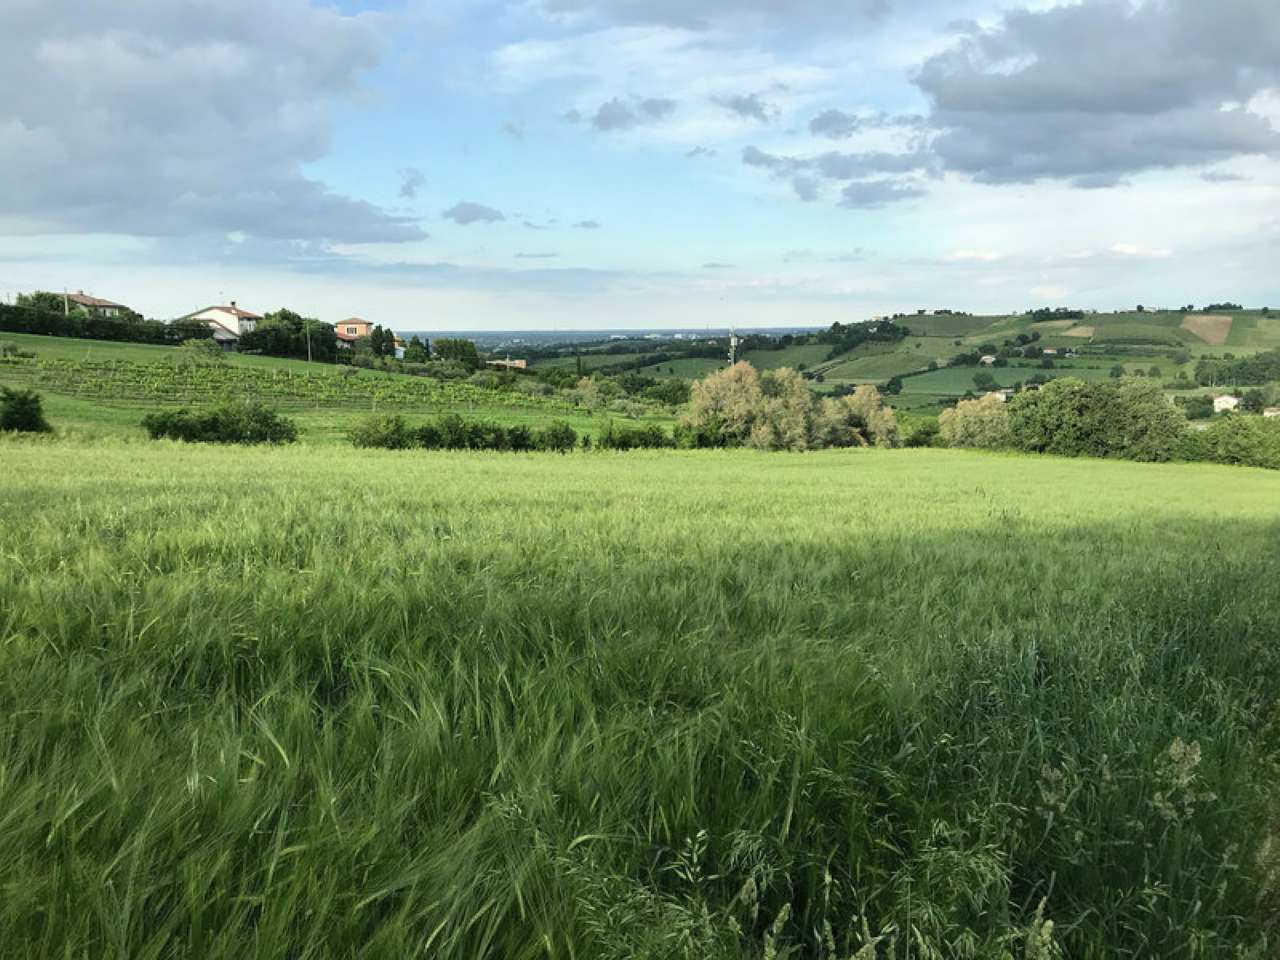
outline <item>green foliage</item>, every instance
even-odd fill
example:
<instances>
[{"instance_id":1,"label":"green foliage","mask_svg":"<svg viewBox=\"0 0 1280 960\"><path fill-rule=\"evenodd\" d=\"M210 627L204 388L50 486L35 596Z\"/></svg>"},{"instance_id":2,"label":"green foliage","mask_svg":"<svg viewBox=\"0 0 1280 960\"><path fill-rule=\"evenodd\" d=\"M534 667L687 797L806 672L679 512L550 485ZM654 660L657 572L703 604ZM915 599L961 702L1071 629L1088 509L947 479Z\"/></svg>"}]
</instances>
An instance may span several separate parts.
<instances>
[{"instance_id":1,"label":"green foliage","mask_svg":"<svg viewBox=\"0 0 1280 960\"><path fill-rule=\"evenodd\" d=\"M909 448L920 448L933 447L942 445L939 422L933 419L928 419L920 423L908 436L904 445Z\"/></svg>"},{"instance_id":2,"label":"green foliage","mask_svg":"<svg viewBox=\"0 0 1280 960\"><path fill-rule=\"evenodd\" d=\"M424 377L360 374L348 368L314 366L300 371L229 363L200 366L168 363L142 363L119 360L16 359L0 357L0 367L6 376L20 376L47 390L105 399L134 399L175 402L194 402L214 396L253 397L273 401L352 405L408 405L500 402L507 406L547 409L569 409L568 405L547 397L513 392L488 390L436 376Z\"/></svg>"},{"instance_id":3,"label":"green foliage","mask_svg":"<svg viewBox=\"0 0 1280 960\"><path fill-rule=\"evenodd\" d=\"M1191 420L1209 419L1215 414L1213 399L1210 395L1197 394L1186 398L1178 398L1178 402L1187 418Z\"/></svg>"},{"instance_id":4,"label":"green foliage","mask_svg":"<svg viewBox=\"0 0 1280 960\"><path fill-rule=\"evenodd\" d=\"M1214 420L1205 430L1192 433L1189 457L1219 463L1258 467L1280 470L1280 419L1230 414Z\"/></svg>"},{"instance_id":5,"label":"green foliage","mask_svg":"<svg viewBox=\"0 0 1280 960\"><path fill-rule=\"evenodd\" d=\"M996 389L998 385L996 378L992 373L985 371L981 371L974 374L972 379L975 388L980 391L988 392Z\"/></svg>"},{"instance_id":6,"label":"green foliage","mask_svg":"<svg viewBox=\"0 0 1280 960\"><path fill-rule=\"evenodd\" d=\"M32 390L16 390L0 386L0 431L8 431L32 433L50 433L52 429L44 416L40 396Z\"/></svg>"},{"instance_id":7,"label":"green foliage","mask_svg":"<svg viewBox=\"0 0 1280 960\"><path fill-rule=\"evenodd\" d=\"M434 960L775 960L1151 958L1229 960L1273 957L1280 675L1276 476L1217 468L870 450L782 459L743 451L559 458L440 453L429 466L353 450L227 450L0 440L0 770L0 952L13 957L430 957Z\"/></svg>"},{"instance_id":8,"label":"green foliage","mask_svg":"<svg viewBox=\"0 0 1280 960\"><path fill-rule=\"evenodd\" d=\"M621 450L664 448L677 446L675 438L656 425L630 427L618 424L611 420L607 422L597 441L597 445L602 449Z\"/></svg>"},{"instance_id":9,"label":"green foliage","mask_svg":"<svg viewBox=\"0 0 1280 960\"><path fill-rule=\"evenodd\" d=\"M875 387L861 386L853 396L821 399L814 396L801 376L794 370L783 368L762 373L743 361L693 384L689 407L675 438L681 447L700 448L747 445L768 450L803 450L835 446L881 445L898 445L897 425L892 410L884 406Z\"/></svg>"},{"instance_id":10,"label":"green foliage","mask_svg":"<svg viewBox=\"0 0 1280 960\"><path fill-rule=\"evenodd\" d=\"M1250 356L1235 358L1229 356L1222 358L1203 357L1196 363L1195 378L1198 383L1205 386L1226 385L1261 385L1274 380L1280 380L1280 350L1271 350Z\"/></svg>"},{"instance_id":11,"label":"green foliage","mask_svg":"<svg viewBox=\"0 0 1280 960\"><path fill-rule=\"evenodd\" d=\"M53 294L30 294L18 296L18 305L0 304L0 331L97 340L165 345L176 345L187 339L209 338L213 334L208 325L197 321L175 321L168 323L156 320L145 320L135 314L111 317L92 314L79 308L65 315L61 297ZM49 297L56 299L56 305L51 304Z\"/></svg>"},{"instance_id":12,"label":"green foliage","mask_svg":"<svg viewBox=\"0 0 1280 960\"><path fill-rule=\"evenodd\" d=\"M172 411L161 411L148 414L141 423L153 440L165 438L189 442L252 444L282 444L297 440L297 429L293 421L281 416L261 403L252 401L226 401L205 409L193 410L184 408Z\"/></svg>"},{"instance_id":13,"label":"green foliage","mask_svg":"<svg viewBox=\"0 0 1280 960\"><path fill-rule=\"evenodd\" d=\"M980 398L960 401L954 407L942 411L939 417L939 439L947 447L999 449L1009 444L1010 420L1007 405L998 394L988 394Z\"/></svg>"},{"instance_id":14,"label":"green foliage","mask_svg":"<svg viewBox=\"0 0 1280 960\"><path fill-rule=\"evenodd\" d=\"M406 363L427 363L430 359L430 342L422 339L416 334L410 338L406 346L404 358Z\"/></svg>"},{"instance_id":15,"label":"green foliage","mask_svg":"<svg viewBox=\"0 0 1280 960\"><path fill-rule=\"evenodd\" d=\"M471 340L455 338L440 338L434 341L434 353L441 359L455 362L474 370L481 366L481 361L475 345Z\"/></svg>"},{"instance_id":16,"label":"green foliage","mask_svg":"<svg viewBox=\"0 0 1280 960\"><path fill-rule=\"evenodd\" d=\"M1035 391L1022 392L1009 403L1010 439L1014 447L1025 451L1070 456L1115 457L1143 461L1163 461L1183 457L1187 432L1185 418L1165 398L1157 383L1128 380L1089 383L1071 378L1054 380Z\"/></svg>"},{"instance_id":17,"label":"green foliage","mask_svg":"<svg viewBox=\"0 0 1280 960\"><path fill-rule=\"evenodd\" d=\"M562 421L556 421L537 431L523 425L503 425L491 421L467 420L456 414L449 414L415 428L408 425L402 417L395 415L373 416L356 425L347 435L352 445L360 448L450 450L485 450L507 452L543 451L564 453L574 449L578 440L577 434L570 425Z\"/></svg>"},{"instance_id":18,"label":"green foliage","mask_svg":"<svg viewBox=\"0 0 1280 960\"><path fill-rule=\"evenodd\" d=\"M180 365L184 365L201 367L206 366L220 366L227 362L226 353L218 343L210 338L185 340L175 353L175 362Z\"/></svg>"},{"instance_id":19,"label":"green foliage","mask_svg":"<svg viewBox=\"0 0 1280 960\"><path fill-rule=\"evenodd\" d=\"M266 315L256 323L255 329L240 335L239 350L271 356L331 363L336 359L338 350L335 329L331 324L304 317L291 310L282 309Z\"/></svg>"}]
</instances>

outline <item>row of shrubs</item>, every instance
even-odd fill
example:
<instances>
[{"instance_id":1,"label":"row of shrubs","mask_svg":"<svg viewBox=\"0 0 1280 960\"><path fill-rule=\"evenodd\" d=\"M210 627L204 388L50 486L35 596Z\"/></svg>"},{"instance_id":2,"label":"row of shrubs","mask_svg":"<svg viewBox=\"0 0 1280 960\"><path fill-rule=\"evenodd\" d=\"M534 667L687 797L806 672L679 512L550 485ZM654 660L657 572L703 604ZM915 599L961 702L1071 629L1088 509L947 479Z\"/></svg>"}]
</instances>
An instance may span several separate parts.
<instances>
[{"instance_id":1,"label":"row of shrubs","mask_svg":"<svg viewBox=\"0 0 1280 960\"><path fill-rule=\"evenodd\" d=\"M468 421L457 415L447 415L419 426L410 426L400 415L375 415L356 425L347 436L355 447L401 450L410 449L486 450L514 452L544 451L565 453L578 445L578 434L568 423L558 421L536 430L524 425L507 426L490 421Z\"/></svg>"},{"instance_id":2,"label":"row of shrubs","mask_svg":"<svg viewBox=\"0 0 1280 960\"><path fill-rule=\"evenodd\" d=\"M1201 431L1190 426L1178 408L1168 402L1158 385L1141 381L1087 383L1070 377L1050 382L1038 391L1024 392L1006 403L996 394L961 402L940 415L937 436L941 446L1017 450L1025 452L1126 459L1146 462L1203 461L1280 469L1280 421L1236 414L1217 420Z\"/></svg>"},{"instance_id":3,"label":"row of shrubs","mask_svg":"<svg viewBox=\"0 0 1280 960\"><path fill-rule=\"evenodd\" d=\"M152 413L145 416L141 424L153 440L165 438L189 442L204 442L254 444L279 444L294 442L298 436L297 426L291 419L281 416L260 402L229 401L204 409L194 410L186 408Z\"/></svg>"}]
</instances>

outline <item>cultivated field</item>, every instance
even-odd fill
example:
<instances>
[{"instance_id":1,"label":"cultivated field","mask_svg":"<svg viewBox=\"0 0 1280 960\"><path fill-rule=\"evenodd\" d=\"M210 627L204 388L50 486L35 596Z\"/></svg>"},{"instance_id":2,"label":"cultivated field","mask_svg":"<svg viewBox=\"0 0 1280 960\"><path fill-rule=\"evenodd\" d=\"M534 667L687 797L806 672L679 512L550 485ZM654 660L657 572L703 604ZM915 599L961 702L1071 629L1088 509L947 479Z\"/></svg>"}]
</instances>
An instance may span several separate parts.
<instances>
[{"instance_id":1,"label":"cultivated field","mask_svg":"<svg viewBox=\"0 0 1280 960\"><path fill-rule=\"evenodd\" d=\"M0 954L17 957L726 958L751 957L1268 957L1277 939L1273 866L1280 729L1280 477L1262 471L918 451L842 451L805 455L720 452L545 455L417 454L0 440Z\"/></svg>"},{"instance_id":2,"label":"cultivated field","mask_svg":"<svg viewBox=\"0 0 1280 960\"><path fill-rule=\"evenodd\" d=\"M1229 315L1190 314L1185 317L1181 326L1195 335L1205 342L1214 345L1222 345L1227 342L1233 323L1233 318Z\"/></svg>"}]
</instances>

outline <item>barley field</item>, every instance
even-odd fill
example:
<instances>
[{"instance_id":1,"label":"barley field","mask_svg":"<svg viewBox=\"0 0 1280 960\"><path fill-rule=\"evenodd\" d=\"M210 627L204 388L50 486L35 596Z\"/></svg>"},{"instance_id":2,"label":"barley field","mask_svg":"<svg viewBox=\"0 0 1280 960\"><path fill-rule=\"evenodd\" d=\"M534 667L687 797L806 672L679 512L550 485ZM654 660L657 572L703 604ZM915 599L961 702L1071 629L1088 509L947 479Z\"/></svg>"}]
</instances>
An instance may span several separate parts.
<instances>
[{"instance_id":1,"label":"barley field","mask_svg":"<svg viewBox=\"0 0 1280 960\"><path fill-rule=\"evenodd\" d=\"M922 451L576 453L570 456L203 448L170 443L0 440L0 956L31 958L961 958L1273 958L1278 942L1280 779L1280 477L1266 471Z\"/></svg>"}]
</instances>

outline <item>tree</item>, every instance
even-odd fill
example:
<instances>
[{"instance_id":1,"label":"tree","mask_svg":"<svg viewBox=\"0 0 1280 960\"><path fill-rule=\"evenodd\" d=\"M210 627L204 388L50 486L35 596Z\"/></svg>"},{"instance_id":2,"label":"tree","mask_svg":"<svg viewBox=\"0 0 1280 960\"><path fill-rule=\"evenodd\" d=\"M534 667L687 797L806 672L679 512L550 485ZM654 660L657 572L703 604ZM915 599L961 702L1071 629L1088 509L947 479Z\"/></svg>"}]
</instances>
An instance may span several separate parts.
<instances>
[{"instance_id":1,"label":"tree","mask_svg":"<svg viewBox=\"0 0 1280 960\"><path fill-rule=\"evenodd\" d=\"M49 313L64 313L68 304L63 295L44 291L36 291L29 294L18 293L16 300L18 306ZM77 305L71 305L71 311L85 312Z\"/></svg>"},{"instance_id":2,"label":"tree","mask_svg":"<svg viewBox=\"0 0 1280 960\"><path fill-rule=\"evenodd\" d=\"M1154 378L1162 378L1162 371L1159 366L1153 365L1148 369L1148 376Z\"/></svg>"},{"instance_id":3,"label":"tree","mask_svg":"<svg viewBox=\"0 0 1280 960\"><path fill-rule=\"evenodd\" d=\"M0 387L0 431L9 431L39 433L51 432L52 428L44 417L40 395L30 390L15 390L5 387Z\"/></svg>"},{"instance_id":4,"label":"tree","mask_svg":"<svg viewBox=\"0 0 1280 960\"><path fill-rule=\"evenodd\" d=\"M1158 383L1128 379L1115 382L1088 383L1072 378L1061 378L1048 383L1038 391L1018 395L1009 405L1010 437L1014 445L1024 451L1072 456L1116 457L1144 461L1165 461L1181 455L1186 433L1185 418L1166 399Z\"/></svg>"},{"instance_id":5,"label":"tree","mask_svg":"<svg viewBox=\"0 0 1280 960\"><path fill-rule=\"evenodd\" d=\"M1007 445L1009 438L1009 414L1006 405L998 395L988 394L981 398L959 401L954 408L944 410L939 417L939 436L945 445L951 447L982 448L998 448Z\"/></svg>"},{"instance_id":6,"label":"tree","mask_svg":"<svg viewBox=\"0 0 1280 960\"><path fill-rule=\"evenodd\" d=\"M430 349L429 342L422 340L419 336L415 334L410 339L406 346L404 358L406 362L413 363L425 363L429 361L430 357Z\"/></svg>"},{"instance_id":7,"label":"tree","mask_svg":"<svg viewBox=\"0 0 1280 960\"><path fill-rule=\"evenodd\" d=\"M1042 356L1039 366L1044 369L1054 369L1056 365L1054 359L1048 356Z\"/></svg>"},{"instance_id":8,"label":"tree","mask_svg":"<svg viewBox=\"0 0 1280 960\"><path fill-rule=\"evenodd\" d=\"M998 383L992 373L985 371L981 371L973 375L973 382L976 389L989 392L996 389Z\"/></svg>"},{"instance_id":9,"label":"tree","mask_svg":"<svg viewBox=\"0 0 1280 960\"><path fill-rule=\"evenodd\" d=\"M1243 394L1240 405L1241 409L1245 412L1253 414L1261 414L1264 410L1266 406L1266 398L1264 392L1260 389L1255 388L1247 391Z\"/></svg>"},{"instance_id":10,"label":"tree","mask_svg":"<svg viewBox=\"0 0 1280 960\"><path fill-rule=\"evenodd\" d=\"M1125 367L1121 364L1115 364L1110 371L1110 376L1117 379L1125 376L1126 372Z\"/></svg>"},{"instance_id":11,"label":"tree","mask_svg":"<svg viewBox=\"0 0 1280 960\"><path fill-rule=\"evenodd\" d=\"M444 338L435 340L434 346L436 355L441 359L457 362L473 370L477 369L482 365L475 343L469 340L457 338Z\"/></svg>"},{"instance_id":12,"label":"tree","mask_svg":"<svg viewBox=\"0 0 1280 960\"><path fill-rule=\"evenodd\" d=\"M293 311L283 308L265 315L257 324L255 329L242 335L239 344L241 350L272 356L330 362L335 360L337 352L337 340L335 330L331 324L321 323L313 318L306 318Z\"/></svg>"},{"instance_id":13,"label":"tree","mask_svg":"<svg viewBox=\"0 0 1280 960\"><path fill-rule=\"evenodd\" d=\"M885 386L885 392L890 395L899 395L902 391L904 384L902 376L894 376L889 379Z\"/></svg>"}]
</instances>

